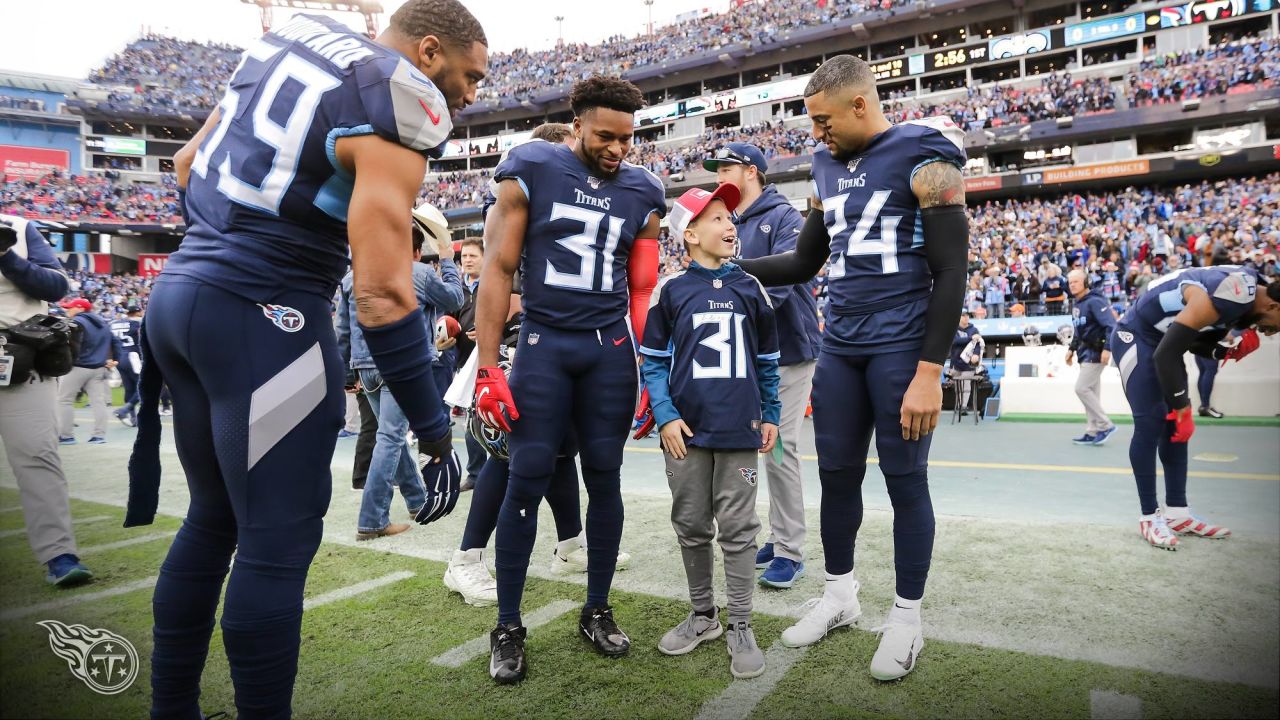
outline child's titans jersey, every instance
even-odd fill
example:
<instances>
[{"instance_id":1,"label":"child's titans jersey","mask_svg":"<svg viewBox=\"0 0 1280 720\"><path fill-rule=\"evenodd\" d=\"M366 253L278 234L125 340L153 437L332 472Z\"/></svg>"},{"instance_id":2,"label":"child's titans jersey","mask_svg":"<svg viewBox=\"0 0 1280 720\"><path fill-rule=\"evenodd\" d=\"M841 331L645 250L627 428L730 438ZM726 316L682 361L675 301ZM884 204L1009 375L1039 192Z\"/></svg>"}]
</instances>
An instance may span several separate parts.
<instances>
[{"instance_id":1,"label":"child's titans jersey","mask_svg":"<svg viewBox=\"0 0 1280 720\"><path fill-rule=\"evenodd\" d=\"M346 136L374 134L430 157L438 157L452 129L447 102L435 86L404 55L375 43L327 17L300 15L268 34L246 51L220 104L220 121L201 145L192 166L186 200L191 222L179 251L170 258L164 273L192 276L257 302L266 302L283 289L302 290L331 298L348 264L347 212L355 178L336 160L336 140Z\"/></svg>"},{"instance_id":2,"label":"child's titans jersey","mask_svg":"<svg viewBox=\"0 0 1280 720\"><path fill-rule=\"evenodd\" d=\"M813 155L813 177L815 193L822 202L825 223L831 240L831 258L827 269L829 306L824 345L828 351L846 355L864 355L903 351L922 347L925 329L925 315L932 286L932 275L927 265L920 209L911 184L918 169L933 162L947 162L962 168L966 162L962 132L946 117L903 122L874 137L863 150L843 161L834 159L825 145L819 145Z\"/></svg>"},{"instance_id":3,"label":"child's titans jersey","mask_svg":"<svg viewBox=\"0 0 1280 720\"><path fill-rule=\"evenodd\" d=\"M663 279L657 287L651 301L641 352L652 357L671 357L669 387L673 405L694 434L688 443L700 447L730 449L759 448L762 398L757 370L757 360L775 360L780 356L774 314L770 298L757 279L738 268L716 279L709 271L696 266Z\"/></svg>"},{"instance_id":4,"label":"child's titans jersey","mask_svg":"<svg viewBox=\"0 0 1280 720\"><path fill-rule=\"evenodd\" d=\"M1256 270L1247 267L1222 265L1202 268L1185 268L1154 280L1123 317L1120 323L1153 347L1159 344L1168 328L1185 305L1182 293L1185 285L1195 285L1205 290L1220 318L1216 324L1200 330L1222 337L1242 319L1251 313L1258 288Z\"/></svg>"},{"instance_id":5,"label":"child's titans jersey","mask_svg":"<svg viewBox=\"0 0 1280 720\"><path fill-rule=\"evenodd\" d=\"M665 192L661 181L646 169L623 162L614 177L598 177L564 144L536 140L514 147L495 172L495 182L517 181L528 199L528 219L521 265L524 311L530 319L564 329L600 329L627 316L629 299L627 265L634 240L653 214L665 215Z\"/></svg>"}]
</instances>

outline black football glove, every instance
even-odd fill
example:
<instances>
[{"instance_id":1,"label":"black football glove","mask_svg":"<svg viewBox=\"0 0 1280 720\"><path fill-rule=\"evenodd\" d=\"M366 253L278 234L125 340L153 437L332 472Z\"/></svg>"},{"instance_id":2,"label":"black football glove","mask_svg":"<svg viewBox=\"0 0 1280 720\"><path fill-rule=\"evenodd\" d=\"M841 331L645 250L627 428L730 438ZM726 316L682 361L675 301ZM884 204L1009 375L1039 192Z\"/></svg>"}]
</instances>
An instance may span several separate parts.
<instances>
[{"instance_id":1,"label":"black football glove","mask_svg":"<svg viewBox=\"0 0 1280 720\"><path fill-rule=\"evenodd\" d=\"M451 513L456 505L460 492L461 470L459 459L451 447L443 456L434 456L424 453L422 442L419 445L418 464L426 491L426 500L415 516L415 521L420 524L427 524L444 517Z\"/></svg>"},{"instance_id":2,"label":"black football glove","mask_svg":"<svg viewBox=\"0 0 1280 720\"><path fill-rule=\"evenodd\" d=\"M17 232L7 220L0 219L0 255L4 254L17 244Z\"/></svg>"}]
</instances>

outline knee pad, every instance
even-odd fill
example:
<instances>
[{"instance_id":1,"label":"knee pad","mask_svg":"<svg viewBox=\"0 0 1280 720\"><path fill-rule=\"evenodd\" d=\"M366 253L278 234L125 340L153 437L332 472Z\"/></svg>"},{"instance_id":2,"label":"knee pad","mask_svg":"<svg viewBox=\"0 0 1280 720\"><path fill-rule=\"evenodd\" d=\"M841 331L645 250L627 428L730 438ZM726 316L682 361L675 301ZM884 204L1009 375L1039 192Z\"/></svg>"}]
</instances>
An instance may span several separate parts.
<instances>
[{"instance_id":1,"label":"knee pad","mask_svg":"<svg viewBox=\"0 0 1280 720\"><path fill-rule=\"evenodd\" d=\"M892 504L895 509L914 507L922 502L929 503L930 499L926 472L920 472L901 475L886 475L886 487Z\"/></svg>"},{"instance_id":2,"label":"knee pad","mask_svg":"<svg viewBox=\"0 0 1280 720\"><path fill-rule=\"evenodd\" d=\"M543 442L513 443L509 439L508 446L510 454L510 471L513 476L517 475L529 478L538 478L549 477L554 473L556 465L558 448L548 443Z\"/></svg>"}]
</instances>

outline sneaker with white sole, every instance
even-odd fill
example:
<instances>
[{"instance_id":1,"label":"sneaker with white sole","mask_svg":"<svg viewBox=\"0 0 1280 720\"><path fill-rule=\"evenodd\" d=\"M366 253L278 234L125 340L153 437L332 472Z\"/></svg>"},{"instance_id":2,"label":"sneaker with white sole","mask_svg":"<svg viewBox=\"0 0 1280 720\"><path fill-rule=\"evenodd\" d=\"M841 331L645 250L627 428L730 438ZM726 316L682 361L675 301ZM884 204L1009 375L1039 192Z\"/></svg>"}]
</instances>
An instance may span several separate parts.
<instances>
[{"instance_id":1,"label":"sneaker with white sole","mask_svg":"<svg viewBox=\"0 0 1280 720\"><path fill-rule=\"evenodd\" d=\"M1167 550L1175 550L1179 539L1170 531L1165 518L1161 512L1157 512L1151 515L1143 515L1140 519L1140 535L1150 544L1154 547Z\"/></svg>"},{"instance_id":2,"label":"sneaker with white sole","mask_svg":"<svg viewBox=\"0 0 1280 720\"><path fill-rule=\"evenodd\" d=\"M861 614L860 605L857 598L859 584L854 580L852 598L844 603L830 592L825 592L822 597L809 600L801 608L806 611L797 623L782 632L781 641L785 646L794 648L807 646L817 642L833 629L854 624Z\"/></svg>"},{"instance_id":3,"label":"sneaker with white sole","mask_svg":"<svg viewBox=\"0 0 1280 720\"><path fill-rule=\"evenodd\" d=\"M740 621L729 626L727 637L727 644L731 662L730 668L732 676L737 679L748 679L758 677L765 672L765 657L757 643L752 629L749 623L744 621Z\"/></svg>"},{"instance_id":4,"label":"sneaker with white sole","mask_svg":"<svg viewBox=\"0 0 1280 720\"><path fill-rule=\"evenodd\" d=\"M1231 531L1224 527L1215 525L1191 512L1189 508L1167 507L1163 513L1169 530L1178 535L1193 535L1213 539L1225 539L1231 535Z\"/></svg>"},{"instance_id":5,"label":"sneaker with white sole","mask_svg":"<svg viewBox=\"0 0 1280 720\"><path fill-rule=\"evenodd\" d=\"M558 542L553 551L553 557L550 570L554 575L567 575L588 572L588 554L583 534L564 541ZM622 571L626 569L631 558L630 554L619 550L617 557L615 571Z\"/></svg>"},{"instance_id":6,"label":"sneaker with white sole","mask_svg":"<svg viewBox=\"0 0 1280 720\"><path fill-rule=\"evenodd\" d=\"M873 678L882 681L896 680L910 673L914 668L924 644L921 625L917 623L908 623L891 618L886 624L876 629L881 635L880 644L870 663L870 673Z\"/></svg>"},{"instance_id":7,"label":"sneaker with white sole","mask_svg":"<svg viewBox=\"0 0 1280 720\"><path fill-rule=\"evenodd\" d=\"M718 618L718 609L713 607L712 616L708 617L690 611L687 618L674 628L663 635L659 642L658 648L661 653L671 656L683 655L692 651L701 643L718 638L723 634L724 630Z\"/></svg>"},{"instance_id":8,"label":"sneaker with white sole","mask_svg":"<svg viewBox=\"0 0 1280 720\"><path fill-rule=\"evenodd\" d=\"M451 590L460 594L466 604L478 607L488 607L497 603L496 581L490 573L484 560L483 549L456 550L446 570L443 580L445 585Z\"/></svg>"}]
</instances>

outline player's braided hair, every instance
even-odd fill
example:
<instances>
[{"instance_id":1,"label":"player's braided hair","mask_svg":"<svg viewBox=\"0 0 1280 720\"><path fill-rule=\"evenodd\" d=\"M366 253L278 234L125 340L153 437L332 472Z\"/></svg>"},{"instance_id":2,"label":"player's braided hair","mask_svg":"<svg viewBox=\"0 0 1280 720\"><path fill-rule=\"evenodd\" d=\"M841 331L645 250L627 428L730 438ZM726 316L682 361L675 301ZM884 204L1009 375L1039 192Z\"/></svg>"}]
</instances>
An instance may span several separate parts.
<instances>
[{"instance_id":1,"label":"player's braided hair","mask_svg":"<svg viewBox=\"0 0 1280 720\"><path fill-rule=\"evenodd\" d=\"M430 35L454 46L468 47L475 42L488 46L487 38L482 26L470 11L457 0L409 0L391 16L390 26L397 32L408 38L417 39Z\"/></svg>"},{"instance_id":2,"label":"player's braided hair","mask_svg":"<svg viewBox=\"0 0 1280 720\"><path fill-rule=\"evenodd\" d=\"M867 62L855 56L846 54L832 57L826 61L814 72L806 86L803 96L810 97L821 92L830 92L849 87L875 89L875 78Z\"/></svg>"},{"instance_id":3,"label":"player's braided hair","mask_svg":"<svg viewBox=\"0 0 1280 720\"><path fill-rule=\"evenodd\" d=\"M592 109L601 107L625 113L633 113L645 106L644 97L638 88L630 82L618 77L598 75L593 76L574 85L570 95L570 105L575 115L580 116Z\"/></svg>"}]
</instances>

